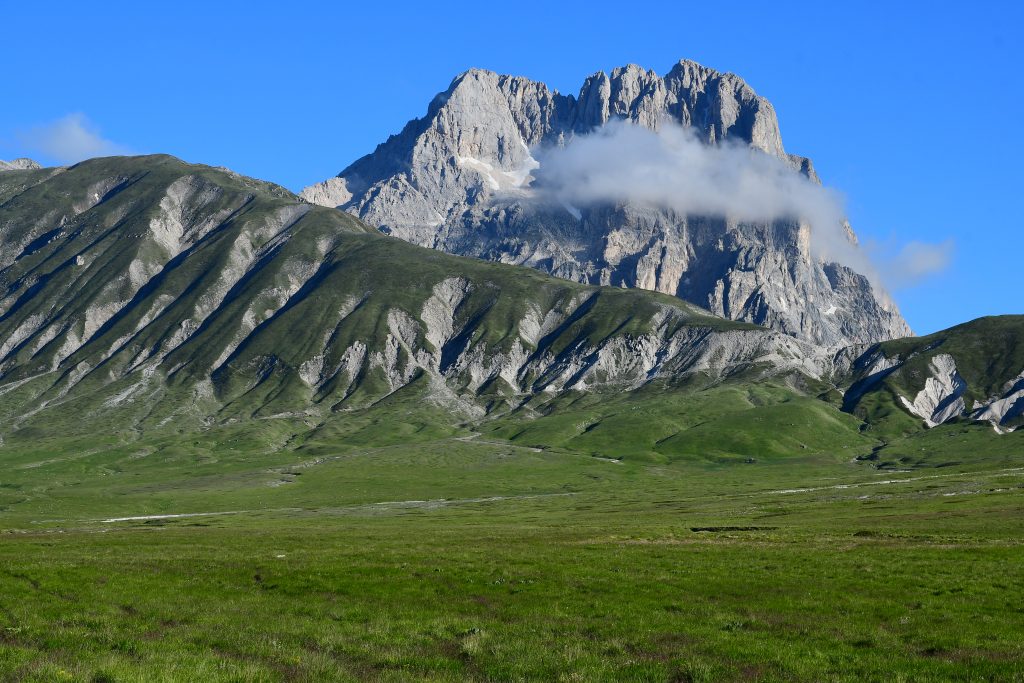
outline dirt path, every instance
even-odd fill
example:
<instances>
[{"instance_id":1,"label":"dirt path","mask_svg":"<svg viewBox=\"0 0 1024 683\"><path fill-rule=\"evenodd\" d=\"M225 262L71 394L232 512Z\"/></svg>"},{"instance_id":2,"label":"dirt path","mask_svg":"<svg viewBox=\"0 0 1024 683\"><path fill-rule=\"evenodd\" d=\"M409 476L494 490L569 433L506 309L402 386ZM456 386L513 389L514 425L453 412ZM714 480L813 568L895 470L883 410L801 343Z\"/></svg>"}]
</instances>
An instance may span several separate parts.
<instances>
[{"instance_id":1,"label":"dirt path","mask_svg":"<svg viewBox=\"0 0 1024 683\"><path fill-rule=\"evenodd\" d=\"M575 492L561 492L559 493L531 494L504 496L491 496L457 499L424 499L364 503L338 507L306 509L302 508L278 508L247 510L142 515L83 520L80 521L95 523L110 523L190 518L215 516L244 515L279 512L302 512L318 514L334 514L354 511L393 508L413 508L432 509L454 505L495 502L511 500L523 500L556 497L575 496Z\"/></svg>"},{"instance_id":2,"label":"dirt path","mask_svg":"<svg viewBox=\"0 0 1024 683\"><path fill-rule=\"evenodd\" d=\"M453 437L453 440L498 446L525 450L536 453L543 453L544 449L534 447L522 446L507 442L503 442L480 439L481 434L475 433L466 436L458 437Z\"/></svg>"},{"instance_id":3,"label":"dirt path","mask_svg":"<svg viewBox=\"0 0 1024 683\"><path fill-rule=\"evenodd\" d=\"M800 488L765 491L749 495L780 495L828 490L838 490L864 487L906 483L925 480L944 479L959 477L993 476L993 477L1008 476L1017 473L1024 472L1024 467L1018 467L986 472L957 472L946 474L883 480Z\"/></svg>"}]
</instances>

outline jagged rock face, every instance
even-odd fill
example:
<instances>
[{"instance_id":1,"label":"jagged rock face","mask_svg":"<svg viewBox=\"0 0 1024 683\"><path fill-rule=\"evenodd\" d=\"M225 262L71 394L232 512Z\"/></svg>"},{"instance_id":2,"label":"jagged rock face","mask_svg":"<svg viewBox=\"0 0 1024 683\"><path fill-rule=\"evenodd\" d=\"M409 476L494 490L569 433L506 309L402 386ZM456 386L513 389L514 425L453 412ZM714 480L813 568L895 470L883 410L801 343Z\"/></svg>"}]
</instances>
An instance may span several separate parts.
<instances>
[{"instance_id":1,"label":"jagged rock face","mask_svg":"<svg viewBox=\"0 0 1024 683\"><path fill-rule=\"evenodd\" d=\"M162 156L99 159L51 172L11 171L0 180L0 411L12 425L41 410L57 410L68 401L96 391L104 398L89 401L100 410L143 399L156 405L172 389L193 397L183 403L214 412L227 407L257 415L283 410L330 410L368 404L414 383L428 384L430 398L460 413L478 413L495 400L510 404L534 394L610 386L630 389L654 380L671 381L699 373L716 379L741 374L824 376L832 361L817 348L771 330L724 321L679 300L637 290L597 288L549 277L536 272L446 255L389 238L345 213L310 205L277 186Z\"/></svg>"},{"instance_id":2,"label":"jagged rock face","mask_svg":"<svg viewBox=\"0 0 1024 683\"><path fill-rule=\"evenodd\" d=\"M41 165L31 159L25 158L20 158L10 161L4 161L0 160L0 172L12 170L31 170L40 169Z\"/></svg>"},{"instance_id":3,"label":"jagged rock face","mask_svg":"<svg viewBox=\"0 0 1024 683\"><path fill-rule=\"evenodd\" d=\"M690 127L708 144L734 139L782 160L794 170L818 181L810 160L785 153L774 108L739 78L683 60L663 77L633 65L589 77L577 97L562 95L528 79L472 70L460 76L431 103L427 113L334 178L303 190L302 196L312 203L343 208L386 232L413 243L463 255L525 265L580 282L646 288L677 296L728 318L763 324L811 342L830 346L910 335L909 329L885 292L878 291L865 277L842 265L822 262L812 256L806 226L785 221L754 225L634 205L548 206L522 197L538 164L532 153L539 147L557 145L619 118L656 130L667 121Z\"/></svg>"}]
</instances>

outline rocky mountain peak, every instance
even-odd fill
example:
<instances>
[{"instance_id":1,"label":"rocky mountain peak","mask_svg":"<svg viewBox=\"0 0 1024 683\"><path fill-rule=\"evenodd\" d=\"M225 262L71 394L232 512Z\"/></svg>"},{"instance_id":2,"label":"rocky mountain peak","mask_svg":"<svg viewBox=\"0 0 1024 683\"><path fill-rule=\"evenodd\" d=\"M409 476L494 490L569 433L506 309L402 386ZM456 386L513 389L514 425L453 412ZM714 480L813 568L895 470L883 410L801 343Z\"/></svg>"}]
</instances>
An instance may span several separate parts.
<instances>
[{"instance_id":1,"label":"rocky mountain peak","mask_svg":"<svg viewBox=\"0 0 1024 683\"><path fill-rule=\"evenodd\" d=\"M615 201L584 206L538 204L529 197L544 151L558 149L616 120L657 131L670 124L684 127L709 146L735 141L775 158L814 182L820 182L809 159L785 152L774 106L738 77L682 59L663 76L634 63L587 77L577 95L564 95L537 81L478 69L467 70L432 101L426 113L333 178L303 190L306 201L346 209L385 232L414 243L454 253L531 266L561 277L588 283L640 287L678 296L728 318L767 325L811 342L828 345L875 341L909 334L909 329L884 292L845 265L824 263L811 256L805 229L792 220L742 221L680 213L662 207Z\"/></svg>"}]
</instances>

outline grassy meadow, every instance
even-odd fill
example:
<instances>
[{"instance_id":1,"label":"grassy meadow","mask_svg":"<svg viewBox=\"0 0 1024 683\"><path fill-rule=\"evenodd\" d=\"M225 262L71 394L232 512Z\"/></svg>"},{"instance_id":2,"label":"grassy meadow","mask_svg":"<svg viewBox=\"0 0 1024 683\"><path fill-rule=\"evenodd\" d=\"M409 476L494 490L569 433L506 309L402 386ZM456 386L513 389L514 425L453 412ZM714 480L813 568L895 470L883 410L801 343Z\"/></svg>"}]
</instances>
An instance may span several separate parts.
<instances>
[{"instance_id":1,"label":"grassy meadow","mask_svg":"<svg viewBox=\"0 0 1024 683\"><path fill-rule=\"evenodd\" d=\"M613 681L881 681L1024 681L1024 452L1015 436L995 438L990 429L953 424L880 449L842 424L831 438L809 432L794 456L774 450L770 439L723 443L675 442L657 432L672 406L650 403L646 430L608 403L576 405L579 419L539 419L517 432L509 420L481 433L447 425L406 405L393 406L386 430L375 416L355 416L310 431L298 417L224 425L185 437L177 432L105 441L45 440L6 445L0 495L0 678L15 681ZM764 432L799 423L799 415L764 398L755 408ZM701 421L748 424L707 399ZM634 456L621 444L633 438Z\"/></svg>"}]
</instances>

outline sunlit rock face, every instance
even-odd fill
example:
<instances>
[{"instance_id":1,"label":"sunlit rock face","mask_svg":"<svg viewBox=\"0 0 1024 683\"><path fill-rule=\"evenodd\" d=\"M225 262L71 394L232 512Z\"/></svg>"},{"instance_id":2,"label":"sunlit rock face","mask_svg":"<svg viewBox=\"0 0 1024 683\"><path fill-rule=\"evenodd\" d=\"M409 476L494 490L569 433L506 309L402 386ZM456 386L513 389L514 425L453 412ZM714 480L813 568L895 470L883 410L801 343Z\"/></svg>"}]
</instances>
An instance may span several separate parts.
<instances>
[{"instance_id":1,"label":"sunlit rock face","mask_svg":"<svg viewBox=\"0 0 1024 683\"><path fill-rule=\"evenodd\" d=\"M0 160L0 172L12 170L34 170L42 168L39 163L27 158L19 158L11 161L4 161Z\"/></svg>"},{"instance_id":2,"label":"sunlit rock face","mask_svg":"<svg viewBox=\"0 0 1024 683\"><path fill-rule=\"evenodd\" d=\"M806 222L791 219L737 220L618 199L581 205L538 198L535 181L543 150L558 148L613 121L625 121L656 131L665 126L684 126L707 146L736 141L773 158L812 182L819 182L809 159L785 153L774 107L739 78L682 60L663 76L632 65L588 77L577 96L566 96L528 79L475 70L463 73L429 105L428 113L329 180L307 188L302 196L312 203L341 208L403 240L458 254L530 266L574 281L650 289L677 296L728 318L766 325L804 340L828 346L881 340L911 334L888 295L857 270L814 253Z\"/></svg>"}]
</instances>

